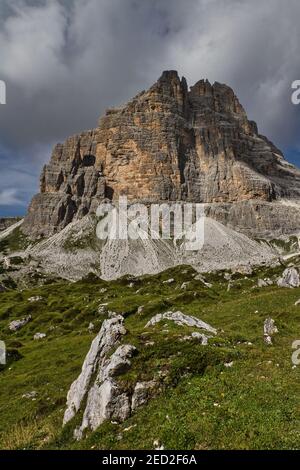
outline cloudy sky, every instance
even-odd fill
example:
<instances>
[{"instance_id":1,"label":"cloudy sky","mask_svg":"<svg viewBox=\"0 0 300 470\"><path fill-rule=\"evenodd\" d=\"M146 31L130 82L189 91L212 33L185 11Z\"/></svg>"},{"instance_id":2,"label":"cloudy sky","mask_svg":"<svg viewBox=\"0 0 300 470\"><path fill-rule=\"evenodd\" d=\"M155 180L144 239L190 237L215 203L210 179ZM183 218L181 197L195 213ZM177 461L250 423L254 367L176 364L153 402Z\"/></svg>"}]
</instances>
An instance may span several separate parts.
<instances>
[{"instance_id":1,"label":"cloudy sky","mask_svg":"<svg viewBox=\"0 0 300 470\"><path fill-rule=\"evenodd\" d=\"M288 159L300 166L300 107L291 104L291 83L300 77L300 26L300 0L265 0L0 0L0 79L7 83L7 105L0 105L0 216L23 214L32 195L37 191L40 172L43 164L48 161L52 145L79 131L95 127L98 118L107 107L120 104L152 84L165 69L177 69L180 75L184 75L190 85L202 78L226 83L233 87L250 118L257 121L260 132L265 134L284 151Z\"/></svg>"}]
</instances>

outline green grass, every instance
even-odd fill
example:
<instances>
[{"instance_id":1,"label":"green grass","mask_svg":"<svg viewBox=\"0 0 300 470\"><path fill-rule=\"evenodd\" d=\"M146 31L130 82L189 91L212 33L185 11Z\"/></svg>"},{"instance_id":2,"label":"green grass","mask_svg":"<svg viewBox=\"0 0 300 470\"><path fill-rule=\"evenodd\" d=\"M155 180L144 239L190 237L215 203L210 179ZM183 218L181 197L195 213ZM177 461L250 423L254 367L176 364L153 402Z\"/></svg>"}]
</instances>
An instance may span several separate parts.
<instances>
[{"instance_id":1,"label":"green grass","mask_svg":"<svg viewBox=\"0 0 300 470\"><path fill-rule=\"evenodd\" d=\"M142 449L153 448L153 441L159 439L167 449L300 449L300 391L299 368L293 369L291 359L293 341L300 338L300 307L293 304L300 298L300 289L279 289L276 285L263 288L256 288L258 277L276 277L284 268L280 266L272 269L261 269L251 275L234 274L232 287L229 292L222 273L206 274L206 280L212 283L212 288L205 287L202 282L194 279L195 271L188 267L179 267L154 276L146 276L136 279L126 277L108 283L91 276L77 283L58 281L42 286L20 291L13 289L0 293L0 339L4 340L11 354L9 364L0 371L0 448L11 449ZM87 438L77 443L72 437L74 428L80 419L79 415L62 430L62 422L67 392L72 382L78 375L94 335L88 334L88 324L93 321L98 332L106 315L97 313L100 303L108 303L107 309L124 314L127 333L123 342L134 344L139 352L132 360L132 368L119 379L124 388L132 388L137 380L149 380L155 377L160 383L159 390L152 400L121 424L104 423L96 432L88 433ZM194 330L165 321L145 330L145 323L156 313L177 309L200 318L218 329L218 336L210 340L208 346L202 346L195 341L180 341L180 337ZM264 346L262 335L263 321L270 315L275 321L279 330L271 347ZM7 326L9 322L30 314L33 320L16 333L9 333ZM32 340L35 332L46 332L47 338L39 342ZM35 399L21 397L32 391L37 392ZM33 296L41 296L42 300L32 303L27 300ZM172 277L175 281L171 285L162 282ZM189 282L185 291L179 288L183 282ZM225 368L224 363L233 361L232 368ZM141 304L144 310L136 313Z\"/></svg>"}]
</instances>

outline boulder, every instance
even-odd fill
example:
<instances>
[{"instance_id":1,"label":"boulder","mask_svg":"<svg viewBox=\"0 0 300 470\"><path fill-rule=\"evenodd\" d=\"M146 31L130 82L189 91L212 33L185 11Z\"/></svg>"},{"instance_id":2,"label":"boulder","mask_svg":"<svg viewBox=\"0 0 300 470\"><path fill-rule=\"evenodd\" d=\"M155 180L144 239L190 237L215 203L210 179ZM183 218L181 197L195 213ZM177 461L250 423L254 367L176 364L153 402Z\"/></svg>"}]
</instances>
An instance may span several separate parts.
<instances>
[{"instance_id":1,"label":"boulder","mask_svg":"<svg viewBox=\"0 0 300 470\"><path fill-rule=\"evenodd\" d=\"M89 428L93 430L97 429L105 420L109 419L121 422L128 418L131 412L130 399L128 393L123 392L114 378L124 373L129 369L131 364L130 359L136 351L135 347L131 345L121 345L117 349L110 358L106 359L100 367L94 384L88 393L87 402L83 417L82 423L80 427L76 432L77 438L80 437L85 429Z\"/></svg>"},{"instance_id":2,"label":"boulder","mask_svg":"<svg viewBox=\"0 0 300 470\"><path fill-rule=\"evenodd\" d=\"M189 316L184 314L180 311L173 312L169 311L162 314L158 314L151 318L151 319L145 326L145 328L152 326L158 323L163 320L174 321L178 325L183 326L183 325L187 326L194 327L205 330L213 334L217 334L217 330L210 325L197 318L193 316Z\"/></svg>"},{"instance_id":3,"label":"boulder","mask_svg":"<svg viewBox=\"0 0 300 470\"><path fill-rule=\"evenodd\" d=\"M39 332L34 335L34 340L40 340L45 338L46 336L46 334L45 333L41 333Z\"/></svg>"},{"instance_id":4,"label":"boulder","mask_svg":"<svg viewBox=\"0 0 300 470\"><path fill-rule=\"evenodd\" d=\"M291 288L295 288L300 286L300 279L299 274L296 268L292 267L285 269L281 277L278 279L277 284L280 287Z\"/></svg>"},{"instance_id":5,"label":"boulder","mask_svg":"<svg viewBox=\"0 0 300 470\"><path fill-rule=\"evenodd\" d=\"M31 315L29 315L19 320L15 320L10 323L8 327L10 331L15 332L22 328L23 327L29 322L30 322L32 318Z\"/></svg>"},{"instance_id":6,"label":"boulder","mask_svg":"<svg viewBox=\"0 0 300 470\"><path fill-rule=\"evenodd\" d=\"M202 345L206 345L208 344L208 340L210 336L207 336L201 333L198 332L194 332L190 335L186 335L180 340L186 341L190 341L194 339L195 339L201 343Z\"/></svg>"},{"instance_id":7,"label":"boulder","mask_svg":"<svg viewBox=\"0 0 300 470\"><path fill-rule=\"evenodd\" d=\"M266 279L258 279L257 285L261 288L261 287L265 287L269 286L273 284L272 280L268 278L264 278Z\"/></svg>"},{"instance_id":8,"label":"boulder","mask_svg":"<svg viewBox=\"0 0 300 470\"><path fill-rule=\"evenodd\" d=\"M78 377L71 386L67 396L67 407L64 415L63 424L65 424L72 419L80 408L83 399L86 395L89 389L91 380L94 373L98 370L98 366L102 367L102 363L110 350L120 339L126 332L126 330L123 324L124 318L120 315L110 319L104 320L100 331L93 341L84 361L81 372Z\"/></svg>"},{"instance_id":9,"label":"boulder","mask_svg":"<svg viewBox=\"0 0 300 470\"><path fill-rule=\"evenodd\" d=\"M269 317L265 320L263 329L264 337L264 342L268 345L272 345L272 338L274 335L274 334L278 333L278 328L276 327L275 322L272 318Z\"/></svg>"}]
</instances>

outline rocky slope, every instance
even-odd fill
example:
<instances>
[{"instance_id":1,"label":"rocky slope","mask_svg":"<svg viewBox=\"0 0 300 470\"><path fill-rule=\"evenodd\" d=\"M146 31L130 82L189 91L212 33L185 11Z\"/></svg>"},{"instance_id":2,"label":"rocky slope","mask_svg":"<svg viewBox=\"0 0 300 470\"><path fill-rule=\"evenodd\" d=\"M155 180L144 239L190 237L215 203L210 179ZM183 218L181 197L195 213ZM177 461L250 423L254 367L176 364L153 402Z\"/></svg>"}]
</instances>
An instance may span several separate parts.
<instances>
[{"instance_id":1,"label":"rocky slope","mask_svg":"<svg viewBox=\"0 0 300 470\"><path fill-rule=\"evenodd\" d=\"M137 276L158 273L175 266L182 265L191 265L199 272L204 272L223 269L230 269L249 268L256 265L269 264L277 260L278 255L271 247L264 243L260 243L219 223L211 218L205 217L203 231L203 245L201 249L196 251L187 250L183 240L176 243L171 240L158 240L137 238L137 240L99 240L96 236L96 219L89 215L78 221L74 221L58 233L26 250L24 254L25 259L29 257L32 265L34 260L40 272L56 275L71 280L78 280L92 272L106 280L116 279L125 275ZM18 275L23 276L22 269Z\"/></svg>"},{"instance_id":2,"label":"rocky slope","mask_svg":"<svg viewBox=\"0 0 300 470\"><path fill-rule=\"evenodd\" d=\"M33 198L22 230L32 238L54 235L71 222L95 211L99 203L106 198L116 200L119 195L127 195L129 200L156 201L182 200L205 203L210 216L249 235L268 236L275 232L279 234L297 232L300 209L297 203L300 193L300 171L286 161L280 151L265 137L260 135L254 122L249 121L243 108L231 88L219 83L212 84L202 79L189 89L184 78L180 79L176 71L166 71L150 89L139 94L123 107L108 110L95 129L72 137L55 147L49 164L44 167L41 177L40 193ZM282 199L290 201L284 206L280 203Z\"/></svg>"}]
</instances>

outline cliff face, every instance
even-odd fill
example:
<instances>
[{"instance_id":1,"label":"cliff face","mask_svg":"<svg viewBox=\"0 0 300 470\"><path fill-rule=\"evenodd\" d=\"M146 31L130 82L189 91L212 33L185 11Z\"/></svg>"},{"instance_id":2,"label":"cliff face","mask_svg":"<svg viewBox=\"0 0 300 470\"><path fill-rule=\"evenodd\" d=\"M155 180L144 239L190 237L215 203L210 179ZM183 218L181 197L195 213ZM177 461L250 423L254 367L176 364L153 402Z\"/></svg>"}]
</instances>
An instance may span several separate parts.
<instances>
[{"instance_id":1,"label":"cliff face","mask_svg":"<svg viewBox=\"0 0 300 470\"><path fill-rule=\"evenodd\" d=\"M152 201L184 200L194 202L226 204L254 200L269 202L282 198L300 198L300 171L285 161L281 152L266 138L258 134L256 123L248 120L245 112L231 88L218 83L211 84L206 80L198 81L189 91L185 79L180 80L176 71L166 71L150 89L139 94L124 107L108 110L95 129L70 138L55 147L49 164L44 167L41 177L40 193L33 198L22 230L33 237L51 235L59 231L72 221L94 212L103 198L116 199L121 195L127 195L129 200Z\"/></svg>"}]
</instances>

